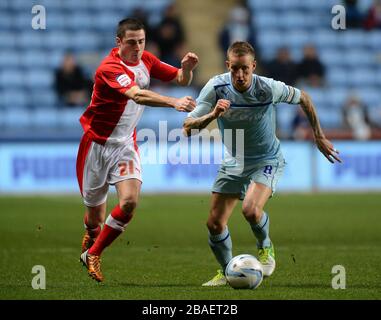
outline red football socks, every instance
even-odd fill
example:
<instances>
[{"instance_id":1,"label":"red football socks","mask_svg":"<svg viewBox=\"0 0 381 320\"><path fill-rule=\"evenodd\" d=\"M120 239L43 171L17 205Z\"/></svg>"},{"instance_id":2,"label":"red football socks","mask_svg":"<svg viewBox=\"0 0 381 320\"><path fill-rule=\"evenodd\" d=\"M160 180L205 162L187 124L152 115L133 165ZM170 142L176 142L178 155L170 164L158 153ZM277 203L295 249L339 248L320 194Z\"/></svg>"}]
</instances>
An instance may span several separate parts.
<instances>
[{"instance_id":1,"label":"red football socks","mask_svg":"<svg viewBox=\"0 0 381 320\"><path fill-rule=\"evenodd\" d=\"M100 256L104 249L112 243L124 230L124 228L132 218L131 214L126 215L121 209L118 204L112 211L105 224L100 234L95 242L88 252L89 254L96 255Z\"/></svg>"}]
</instances>

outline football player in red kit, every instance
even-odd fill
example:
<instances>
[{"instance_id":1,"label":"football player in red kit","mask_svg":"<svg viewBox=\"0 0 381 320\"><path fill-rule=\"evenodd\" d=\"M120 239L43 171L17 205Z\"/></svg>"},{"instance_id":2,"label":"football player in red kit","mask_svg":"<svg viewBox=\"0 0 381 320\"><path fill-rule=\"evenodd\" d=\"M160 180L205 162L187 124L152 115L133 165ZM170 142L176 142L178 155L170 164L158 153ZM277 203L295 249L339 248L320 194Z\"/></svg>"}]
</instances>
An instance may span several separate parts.
<instances>
[{"instance_id":1,"label":"football player in red kit","mask_svg":"<svg viewBox=\"0 0 381 320\"><path fill-rule=\"evenodd\" d=\"M198 57L193 53L187 53L182 60L180 69L174 67L162 62L155 56L145 50L145 27L138 19L128 18L119 22L116 38L117 47L112 49L109 55L102 61L95 74L95 82L91 102L80 119L84 132L78 151L77 162L77 176L80 189L86 209L84 220L85 226L85 233L82 244L81 262L87 267L89 275L98 282L103 281L100 263L100 257L104 249L108 246L122 233L134 214L138 200L142 181L140 159L136 142L136 126L143 112L145 105L155 107L168 107L184 112L193 111L196 102L190 97L174 98L160 95L148 89L151 77L164 81L176 81L180 86L185 86L191 83L193 75L192 70L198 65ZM109 185L115 185L119 201L106 219L106 203Z\"/></svg>"}]
</instances>

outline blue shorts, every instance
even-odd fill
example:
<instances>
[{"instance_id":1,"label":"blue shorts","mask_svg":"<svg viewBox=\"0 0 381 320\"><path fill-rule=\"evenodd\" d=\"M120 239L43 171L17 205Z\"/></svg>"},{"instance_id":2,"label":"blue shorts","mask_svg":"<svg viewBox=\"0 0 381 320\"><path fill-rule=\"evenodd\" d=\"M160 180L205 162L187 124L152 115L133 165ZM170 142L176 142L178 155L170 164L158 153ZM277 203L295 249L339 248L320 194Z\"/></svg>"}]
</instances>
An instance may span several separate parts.
<instances>
[{"instance_id":1,"label":"blue shorts","mask_svg":"<svg viewBox=\"0 0 381 320\"><path fill-rule=\"evenodd\" d=\"M241 200L243 200L249 186L252 182L264 184L271 189L273 194L275 193L277 182L284 172L285 163L284 159L279 161L264 161L253 164L246 164L241 173L234 173L234 170L226 166L222 165L219 170L217 176L213 185L212 192L234 194L239 194Z\"/></svg>"}]
</instances>

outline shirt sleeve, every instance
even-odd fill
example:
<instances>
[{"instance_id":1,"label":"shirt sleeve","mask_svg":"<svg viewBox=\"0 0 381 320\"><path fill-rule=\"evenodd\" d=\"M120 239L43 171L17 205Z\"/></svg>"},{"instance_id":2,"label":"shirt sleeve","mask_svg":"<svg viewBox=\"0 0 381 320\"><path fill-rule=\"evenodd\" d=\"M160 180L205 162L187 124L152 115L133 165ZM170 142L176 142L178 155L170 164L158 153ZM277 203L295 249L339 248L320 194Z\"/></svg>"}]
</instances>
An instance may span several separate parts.
<instances>
[{"instance_id":1,"label":"shirt sleeve","mask_svg":"<svg viewBox=\"0 0 381 320\"><path fill-rule=\"evenodd\" d=\"M160 80L166 82L173 80L177 75L179 69L164 62L163 62L153 55L150 55L149 58L151 61L152 65L151 70L150 72L152 77Z\"/></svg>"},{"instance_id":2,"label":"shirt sleeve","mask_svg":"<svg viewBox=\"0 0 381 320\"><path fill-rule=\"evenodd\" d=\"M271 85L272 89L273 97L273 103L276 104L282 102L290 104L296 104L300 103L300 98L301 94L300 90L294 87L287 85L284 83L280 81L273 80Z\"/></svg>"},{"instance_id":3,"label":"shirt sleeve","mask_svg":"<svg viewBox=\"0 0 381 320\"><path fill-rule=\"evenodd\" d=\"M113 67L108 69L100 70L99 73L100 78L106 83L106 85L115 90L123 94L132 87L138 85L132 80L133 78L133 74L127 72L122 68Z\"/></svg>"},{"instance_id":4,"label":"shirt sleeve","mask_svg":"<svg viewBox=\"0 0 381 320\"><path fill-rule=\"evenodd\" d=\"M203 88L200 93L197 99L196 100L196 107L193 111L188 114L188 117L197 118L201 117L209 113L214 107L216 103L216 94L213 83L212 79L208 81L208 82Z\"/></svg>"}]
</instances>

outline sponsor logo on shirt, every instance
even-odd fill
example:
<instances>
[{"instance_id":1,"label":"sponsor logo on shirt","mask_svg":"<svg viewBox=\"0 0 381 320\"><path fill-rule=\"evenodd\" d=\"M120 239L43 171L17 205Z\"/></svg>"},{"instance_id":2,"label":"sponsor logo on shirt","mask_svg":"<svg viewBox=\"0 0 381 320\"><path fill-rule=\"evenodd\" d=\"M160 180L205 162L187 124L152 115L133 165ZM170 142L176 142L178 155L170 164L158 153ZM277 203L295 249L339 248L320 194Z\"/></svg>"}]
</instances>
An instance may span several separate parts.
<instances>
[{"instance_id":1,"label":"sponsor logo on shirt","mask_svg":"<svg viewBox=\"0 0 381 320\"><path fill-rule=\"evenodd\" d=\"M256 97L259 101L263 102L265 101L267 97L266 98L266 94L265 90L261 89L256 92Z\"/></svg>"},{"instance_id":2,"label":"sponsor logo on shirt","mask_svg":"<svg viewBox=\"0 0 381 320\"><path fill-rule=\"evenodd\" d=\"M127 74L122 74L120 75L119 75L116 79L121 86L124 87L128 86L131 82L131 80Z\"/></svg>"},{"instance_id":3,"label":"sponsor logo on shirt","mask_svg":"<svg viewBox=\"0 0 381 320\"><path fill-rule=\"evenodd\" d=\"M229 97L229 92L227 91L221 90L222 96L223 98L229 100L230 96Z\"/></svg>"}]
</instances>

